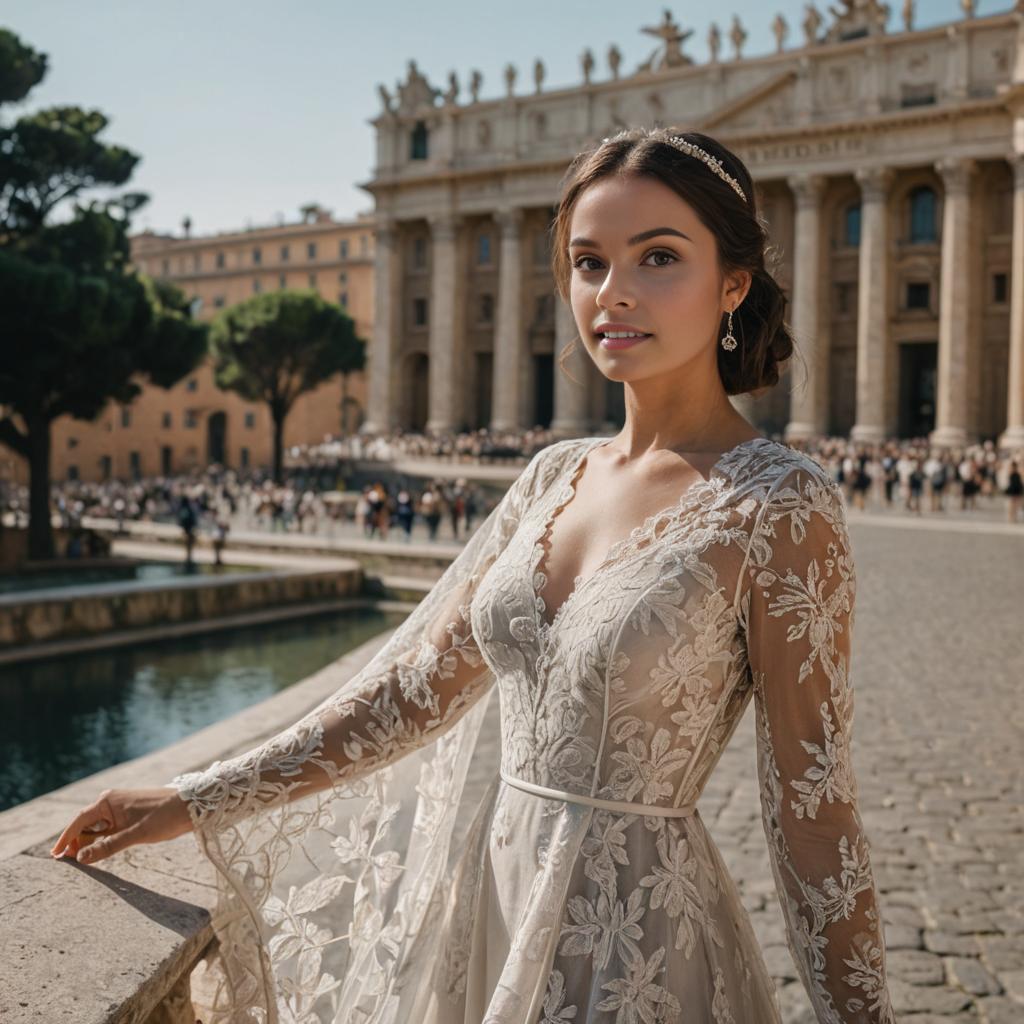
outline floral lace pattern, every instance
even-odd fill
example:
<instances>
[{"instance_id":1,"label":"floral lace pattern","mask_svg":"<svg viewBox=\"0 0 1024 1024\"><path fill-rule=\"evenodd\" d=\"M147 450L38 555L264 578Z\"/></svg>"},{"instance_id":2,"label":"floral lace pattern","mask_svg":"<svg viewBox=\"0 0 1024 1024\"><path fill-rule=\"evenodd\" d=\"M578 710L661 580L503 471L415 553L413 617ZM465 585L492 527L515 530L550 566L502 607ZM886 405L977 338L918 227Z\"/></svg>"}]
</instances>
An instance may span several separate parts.
<instances>
[{"instance_id":1,"label":"floral lace pattern","mask_svg":"<svg viewBox=\"0 0 1024 1024\"><path fill-rule=\"evenodd\" d=\"M820 1024L892 1024L880 916L851 763L852 698L850 652L856 580L841 494L813 459L762 437L725 452L708 475L617 543L591 577L579 579L549 622L544 601L543 555L550 523L571 499L586 453L605 438L559 441L537 454L422 602L365 668L301 721L250 752L170 782L188 803L200 847L217 868L219 901L214 923L220 942L195 1003L210 1022L426 1022L430 1024L559 1024L710 1021L716 1024L779 1023L779 1003L738 892L694 804L750 700L754 701L762 817L790 949ZM493 692L499 696L500 744L483 794L466 782L491 755L477 740ZM661 815L608 810L571 799L574 795L659 807ZM497 777L505 775L567 794L561 799L522 791Z\"/></svg>"}]
</instances>

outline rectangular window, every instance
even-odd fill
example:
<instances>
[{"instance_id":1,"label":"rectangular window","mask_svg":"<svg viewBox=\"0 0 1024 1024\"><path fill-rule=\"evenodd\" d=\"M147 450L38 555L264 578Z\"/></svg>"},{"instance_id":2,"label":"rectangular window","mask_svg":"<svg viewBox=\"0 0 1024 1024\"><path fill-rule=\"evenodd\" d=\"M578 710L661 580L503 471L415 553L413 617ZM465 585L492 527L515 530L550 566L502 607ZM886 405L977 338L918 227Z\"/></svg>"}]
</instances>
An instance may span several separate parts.
<instances>
[{"instance_id":1,"label":"rectangular window","mask_svg":"<svg viewBox=\"0 0 1024 1024\"><path fill-rule=\"evenodd\" d=\"M413 242L413 257L412 262L414 269L425 269L427 262L427 242L426 238L422 236L417 236Z\"/></svg>"},{"instance_id":2,"label":"rectangular window","mask_svg":"<svg viewBox=\"0 0 1024 1024\"><path fill-rule=\"evenodd\" d=\"M485 233L478 236L477 260L478 265L487 265L491 263L491 238L489 234Z\"/></svg>"},{"instance_id":3,"label":"rectangular window","mask_svg":"<svg viewBox=\"0 0 1024 1024\"><path fill-rule=\"evenodd\" d=\"M168 429L172 427L172 413L166 410L162 415L162 426L164 429Z\"/></svg>"},{"instance_id":4,"label":"rectangular window","mask_svg":"<svg viewBox=\"0 0 1024 1024\"><path fill-rule=\"evenodd\" d=\"M121 412L121 425L123 428L127 428L131 426L132 418L131 408L127 407L122 407Z\"/></svg>"},{"instance_id":5,"label":"rectangular window","mask_svg":"<svg viewBox=\"0 0 1024 1024\"><path fill-rule=\"evenodd\" d=\"M316 288L317 284L317 277L316 273L310 273L308 276L308 283L310 288Z\"/></svg>"},{"instance_id":6,"label":"rectangular window","mask_svg":"<svg viewBox=\"0 0 1024 1024\"><path fill-rule=\"evenodd\" d=\"M198 423L198 419L196 411L190 409L185 411L184 424L186 428L193 429L197 427Z\"/></svg>"},{"instance_id":7,"label":"rectangular window","mask_svg":"<svg viewBox=\"0 0 1024 1024\"><path fill-rule=\"evenodd\" d=\"M244 424L247 429L252 429L255 425L255 415L253 412L249 411L245 413L244 420Z\"/></svg>"},{"instance_id":8,"label":"rectangular window","mask_svg":"<svg viewBox=\"0 0 1024 1024\"><path fill-rule=\"evenodd\" d=\"M67 479L70 481L78 481L79 477L79 473L77 465L72 464L67 467Z\"/></svg>"},{"instance_id":9,"label":"rectangular window","mask_svg":"<svg viewBox=\"0 0 1024 1024\"><path fill-rule=\"evenodd\" d=\"M169 259L162 259L162 273L165 277L169 274L170 270L170 263Z\"/></svg>"},{"instance_id":10,"label":"rectangular window","mask_svg":"<svg viewBox=\"0 0 1024 1024\"><path fill-rule=\"evenodd\" d=\"M339 281L342 285L347 284L347 272L342 271L339 275Z\"/></svg>"},{"instance_id":11,"label":"rectangular window","mask_svg":"<svg viewBox=\"0 0 1024 1024\"><path fill-rule=\"evenodd\" d=\"M141 475L141 459L139 451L130 451L129 456L130 471L131 475L134 479L138 479Z\"/></svg>"},{"instance_id":12,"label":"rectangular window","mask_svg":"<svg viewBox=\"0 0 1024 1024\"><path fill-rule=\"evenodd\" d=\"M225 254L222 252L218 252L216 255L216 267L219 269L223 269L225 266Z\"/></svg>"},{"instance_id":13,"label":"rectangular window","mask_svg":"<svg viewBox=\"0 0 1024 1024\"><path fill-rule=\"evenodd\" d=\"M254 278L252 284L252 289L254 294L259 294L262 290L261 282L258 278Z\"/></svg>"},{"instance_id":14,"label":"rectangular window","mask_svg":"<svg viewBox=\"0 0 1024 1024\"><path fill-rule=\"evenodd\" d=\"M427 326L427 298L415 298L413 301L413 322L414 326Z\"/></svg>"},{"instance_id":15,"label":"rectangular window","mask_svg":"<svg viewBox=\"0 0 1024 1024\"><path fill-rule=\"evenodd\" d=\"M214 308L223 308L225 305L225 300L224 296L215 296L213 302Z\"/></svg>"},{"instance_id":16,"label":"rectangular window","mask_svg":"<svg viewBox=\"0 0 1024 1024\"><path fill-rule=\"evenodd\" d=\"M349 254L349 244L347 239L342 239L340 242L340 259L347 259Z\"/></svg>"},{"instance_id":17,"label":"rectangular window","mask_svg":"<svg viewBox=\"0 0 1024 1024\"><path fill-rule=\"evenodd\" d=\"M260 247L254 247L252 250L252 261L255 266L261 264L261 258L262 256Z\"/></svg>"},{"instance_id":18,"label":"rectangular window","mask_svg":"<svg viewBox=\"0 0 1024 1024\"><path fill-rule=\"evenodd\" d=\"M992 275L992 301L995 303L1007 303L1007 275L1004 271Z\"/></svg>"},{"instance_id":19,"label":"rectangular window","mask_svg":"<svg viewBox=\"0 0 1024 1024\"><path fill-rule=\"evenodd\" d=\"M339 304L341 307L346 308L348 304L348 292L341 292L339 296Z\"/></svg>"},{"instance_id":20,"label":"rectangular window","mask_svg":"<svg viewBox=\"0 0 1024 1024\"><path fill-rule=\"evenodd\" d=\"M910 282L907 286L907 290L906 309L928 309L930 302L930 284L927 282Z\"/></svg>"},{"instance_id":21,"label":"rectangular window","mask_svg":"<svg viewBox=\"0 0 1024 1024\"><path fill-rule=\"evenodd\" d=\"M314 241L307 244L307 258L311 260L316 258L317 254L317 245Z\"/></svg>"},{"instance_id":22,"label":"rectangular window","mask_svg":"<svg viewBox=\"0 0 1024 1024\"><path fill-rule=\"evenodd\" d=\"M189 392L196 392L198 384L196 377L191 377L188 381L186 387Z\"/></svg>"},{"instance_id":23,"label":"rectangular window","mask_svg":"<svg viewBox=\"0 0 1024 1024\"><path fill-rule=\"evenodd\" d=\"M248 447L243 446L240 450L240 460L242 468L248 468L250 464L250 453Z\"/></svg>"},{"instance_id":24,"label":"rectangular window","mask_svg":"<svg viewBox=\"0 0 1024 1024\"><path fill-rule=\"evenodd\" d=\"M280 289L286 289L286 276L284 273L280 273L278 281Z\"/></svg>"},{"instance_id":25,"label":"rectangular window","mask_svg":"<svg viewBox=\"0 0 1024 1024\"><path fill-rule=\"evenodd\" d=\"M280 251L280 258L281 262L286 262L289 260L290 252L288 245L282 245Z\"/></svg>"},{"instance_id":26,"label":"rectangular window","mask_svg":"<svg viewBox=\"0 0 1024 1024\"><path fill-rule=\"evenodd\" d=\"M105 480L109 479L112 473L112 459L110 455L104 455L100 457L100 465L102 478Z\"/></svg>"}]
</instances>

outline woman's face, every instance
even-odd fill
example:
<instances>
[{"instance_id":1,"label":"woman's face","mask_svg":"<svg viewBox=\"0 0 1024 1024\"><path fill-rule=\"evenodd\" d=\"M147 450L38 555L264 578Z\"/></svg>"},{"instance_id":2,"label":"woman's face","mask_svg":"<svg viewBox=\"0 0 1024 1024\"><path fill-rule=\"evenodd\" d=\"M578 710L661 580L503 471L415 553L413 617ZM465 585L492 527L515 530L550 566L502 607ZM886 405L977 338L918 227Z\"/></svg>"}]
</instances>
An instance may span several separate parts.
<instances>
[{"instance_id":1,"label":"woman's face","mask_svg":"<svg viewBox=\"0 0 1024 1024\"><path fill-rule=\"evenodd\" d=\"M571 269L570 302L580 337L601 373L612 380L633 381L689 367L693 373L715 371L719 328L723 312L739 305L749 286L749 274L720 276L716 240L689 204L668 187L650 176L609 176L592 185L578 198L571 219L569 254ZM640 339L605 338L605 324L625 325L647 335Z\"/></svg>"}]
</instances>

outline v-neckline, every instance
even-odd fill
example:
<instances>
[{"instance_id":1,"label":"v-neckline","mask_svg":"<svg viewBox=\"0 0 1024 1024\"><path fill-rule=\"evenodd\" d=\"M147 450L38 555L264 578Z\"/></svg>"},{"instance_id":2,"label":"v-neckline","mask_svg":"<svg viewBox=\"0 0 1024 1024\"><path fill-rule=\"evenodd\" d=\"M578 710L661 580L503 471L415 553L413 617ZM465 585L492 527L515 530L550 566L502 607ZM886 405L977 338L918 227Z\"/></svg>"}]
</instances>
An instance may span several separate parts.
<instances>
[{"instance_id":1,"label":"v-neckline","mask_svg":"<svg viewBox=\"0 0 1024 1024\"><path fill-rule=\"evenodd\" d=\"M588 585L629 546L645 535L652 525L665 518L672 519L685 510L699 491L711 484L715 476L732 457L747 446L765 442L772 443L770 438L760 435L745 440L720 454L709 470L707 478L700 477L687 487L673 503L647 517L624 537L610 545L601 561L588 576L577 575L570 589L550 620L545 617L547 608L542 593L548 581L547 574L541 566L546 557L544 546L558 517L575 498L578 481L592 451L601 446L610 443L611 438L603 437L589 438L572 457L561 477L561 484L555 499L541 518L539 534L534 545L532 561L531 583L539 633L544 639L551 636L567 608L580 591Z\"/></svg>"}]
</instances>

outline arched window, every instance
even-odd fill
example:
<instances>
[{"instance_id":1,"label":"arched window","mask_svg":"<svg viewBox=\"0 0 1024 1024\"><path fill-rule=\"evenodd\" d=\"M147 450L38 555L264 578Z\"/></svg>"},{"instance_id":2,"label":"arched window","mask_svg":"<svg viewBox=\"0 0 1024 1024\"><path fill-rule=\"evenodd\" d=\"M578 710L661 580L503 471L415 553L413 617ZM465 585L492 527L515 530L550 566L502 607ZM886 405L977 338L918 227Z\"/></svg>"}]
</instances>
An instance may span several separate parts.
<instances>
[{"instance_id":1,"label":"arched window","mask_svg":"<svg viewBox=\"0 0 1024 1024\"><path fill-rule=\"evenodd\" d=\"M416 122L410 136L410 158L414 160L425 160L428 156L428 149L429 133L426 124L421 120Z\"/></svg>"},{"instance_id":2,"label":"arched window","mask_svg":"<svg viewBox=\"0 0 1024 1024\"><path fill-rule=\"evenodd\" d=\"M860 242L861 224L861 207L859 203L855 203L846 207L844 214L844 234L845 244L849 246L859 246Z\"/></svg>"},{"instance_id":3,"label":"arched window","mask_svg":"<svg viewBox=\"0 0 1024 1024\"><path fill-rule=\"evenodd\" d=\"M932 242L937 240L936 221L936 198L934 190L926 186L921 186L912 190L909 197L910 209L910 242Z\"/></svg>"}]
</instances>

